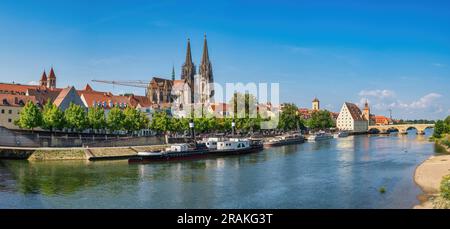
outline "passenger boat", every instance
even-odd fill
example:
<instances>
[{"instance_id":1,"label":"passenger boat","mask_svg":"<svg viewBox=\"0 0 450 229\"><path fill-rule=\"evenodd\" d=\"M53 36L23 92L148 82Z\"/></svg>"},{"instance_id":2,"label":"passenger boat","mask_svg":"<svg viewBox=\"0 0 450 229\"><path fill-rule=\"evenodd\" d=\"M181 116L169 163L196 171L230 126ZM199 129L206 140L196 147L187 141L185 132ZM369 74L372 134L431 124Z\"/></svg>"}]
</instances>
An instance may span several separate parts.
<instances>
[{"instance_id":1,"label":"passenger boat","mask_svg":"<svg viewBox=\"0 0 450 229\"><path fill-rule=\"evenodd\" d=\"M228 139L230 140L226 140L218 141L216 145L215 150L213 145L208 154L211 155L223 155L240 154L244 154L257 152L263 149L263 145L261 141L255 140L245 139L233 138Z\"/></svg>"},{"instance_id":2,"label":"passenger boat","mask_svg":"<svg viewBox=\"0 0 450 229\"><path fill-rule=\"evenodd\" d=\"M339 138L348 137L349 135L349 133L345 131L341 131L339 132L335 134L334 133L334 138Z\"/></svg>"},{"instance_id":3,"label":"passenger boat","mask_svg":"<svg viewBox=\"0 0 450 229\"><path fill-rule=\"evenodd\" d=\"M322 131L320 132L319 132L315 134L308 137L308 141L312 142L324 140L331 139L334 137L330 134Z\"/></svg>"},{"instance_id":4,"label":"passenger boat","mask_svg":"<svg viewBox=\"0 0 450 229\"><path fill-rule=\"evenodd\" d=\"M198 147L192 148L187 144L176 144L171 146L164 151L137 152L137 156L128 159L129 163L139 163L157 161L177 160L188 159L202 158L207 156L208 149L205 147Z\"/></svg>"},{"instance_id":5,"label":"passenger boat","mask_svg":"<svg viewBox=\"0 0 450 229\"><path fill-rule=\"evenodd\" d=\"M293 134L295 135L288 135L276 137L270 139L264 142L264 147L270 147L287 145L294 144L299 144L304 142L305 140L305 139L302 135L298 134Z\"/></svg>"}]
</instances>

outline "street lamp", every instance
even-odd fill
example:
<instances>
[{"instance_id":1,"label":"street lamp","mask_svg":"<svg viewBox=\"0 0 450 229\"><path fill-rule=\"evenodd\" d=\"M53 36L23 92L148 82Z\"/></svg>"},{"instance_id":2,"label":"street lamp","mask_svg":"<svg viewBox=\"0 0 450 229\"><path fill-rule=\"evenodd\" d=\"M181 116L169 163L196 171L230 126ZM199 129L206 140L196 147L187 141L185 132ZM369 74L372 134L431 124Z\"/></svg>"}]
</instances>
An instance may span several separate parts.
<instances>
[{"instance_id":1,"label":"street lamp","mask_svg":"<svg viewBox=\"0 0 450 229\"><path fill-rule=\"evenodd\" d=\"M196 140L195 139L195 134L194 129L195 125L194 127L194 121L191 119L189 123L189 128L191 129L191 133L192 139Z\"/></svg>"},{"instance_id":2,"label":"street lamp","mask_svg":"<svg viewBox=\"0 0 450 229\"><path fill-rule=\"evenodd\" d=\"M235 130L235 126L236 124L233 118L231 125L232 127L232 136L234 136Z\"/></svg>"}]
</instances>

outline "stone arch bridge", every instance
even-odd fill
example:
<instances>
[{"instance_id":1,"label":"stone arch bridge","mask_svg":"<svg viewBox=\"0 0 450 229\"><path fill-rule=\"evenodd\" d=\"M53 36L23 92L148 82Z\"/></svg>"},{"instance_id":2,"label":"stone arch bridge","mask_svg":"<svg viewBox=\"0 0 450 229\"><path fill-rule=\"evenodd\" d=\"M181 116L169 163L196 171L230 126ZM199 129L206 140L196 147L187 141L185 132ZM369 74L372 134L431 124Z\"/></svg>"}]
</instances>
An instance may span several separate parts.
<instances>
[{"instance_id":1,"label":"stone arch bridge","mask_svg":"<svg viewBox=\"0 0 450 229\"><path fill-rule=\"evenodd\" d=\"M393 130L397 130L399 133L403 134L407 134L407 131L411 129L415 129L417 130L417 134L425 134L425 130L429 128L434 128L434 124L400 124L398 125L380 125L370 126L368 127L369 131L377 130L380 133L388 133Z\"/></svg>"}]
</instances>

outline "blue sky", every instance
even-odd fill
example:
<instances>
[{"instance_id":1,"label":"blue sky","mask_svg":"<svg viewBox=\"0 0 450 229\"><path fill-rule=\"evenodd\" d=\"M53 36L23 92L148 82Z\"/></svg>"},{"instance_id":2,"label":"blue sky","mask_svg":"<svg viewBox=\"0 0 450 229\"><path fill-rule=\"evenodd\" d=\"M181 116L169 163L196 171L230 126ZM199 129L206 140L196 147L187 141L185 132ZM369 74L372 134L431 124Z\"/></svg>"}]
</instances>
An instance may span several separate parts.
<instances>
[{"instance_id":1,"label":"blue sky","mask_svg":"<svg viewBox=\"0 0 450 229\"><path fill-rule=\"evenodd\" d=\"M374 114L387 115L392 108L394 118L420 118L437 119L450 115L450 3L443 1L338 1L230 1L187 1L99 0L95 1L79 0L43 0L27 1L1 0L0 5L0 81L26 83L39 80L42 71L54 66L60 87L71 85L80 88L93 79L126 80L148 80L153 76L169 76L174 64L178 78L185 53L186 39L190 37L195 64L199 64L202 50L203 34L207 32L215 79L218 83L237 82L280 82L281 101L295 103L301 107L310 107L311 100L316 96L321 100L322 107L338 112L344 101L360 103L368 98ZM130 92L133 88L91 84L96 89L113 91L117 93Z\"/></svg>"}]
</instances>

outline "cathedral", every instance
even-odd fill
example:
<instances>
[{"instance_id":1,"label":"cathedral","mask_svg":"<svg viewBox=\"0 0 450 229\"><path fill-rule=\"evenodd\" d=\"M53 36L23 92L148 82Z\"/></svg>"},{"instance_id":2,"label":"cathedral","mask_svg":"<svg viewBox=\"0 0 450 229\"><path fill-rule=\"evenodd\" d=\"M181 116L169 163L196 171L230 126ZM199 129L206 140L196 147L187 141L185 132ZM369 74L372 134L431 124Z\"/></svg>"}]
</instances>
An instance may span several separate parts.
<instances>
[{"instance_id":1,"label":"cathedral","mask_svg":"<svg viewBox=\"0 0 450 229\"><path fill-rule=\"evenodd\" d=\"M197 75L197 69L192 58L190 39L187 40L187 44L186 57L181 70L181 76L179 80L175 79L175 72L173 68L172 73L172 79L153 78L147 88L147 96L153 104L156 104L160 107L168 107L173 103L177 104L178 108L183 109L183 104L207 104L213 102L214 90L213 85L214 81L212 67L209 57L208 46L206 35L204 37L203 51L201 60Z\"/></svg>"}]
</instances>

